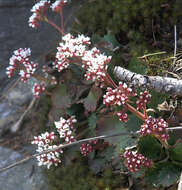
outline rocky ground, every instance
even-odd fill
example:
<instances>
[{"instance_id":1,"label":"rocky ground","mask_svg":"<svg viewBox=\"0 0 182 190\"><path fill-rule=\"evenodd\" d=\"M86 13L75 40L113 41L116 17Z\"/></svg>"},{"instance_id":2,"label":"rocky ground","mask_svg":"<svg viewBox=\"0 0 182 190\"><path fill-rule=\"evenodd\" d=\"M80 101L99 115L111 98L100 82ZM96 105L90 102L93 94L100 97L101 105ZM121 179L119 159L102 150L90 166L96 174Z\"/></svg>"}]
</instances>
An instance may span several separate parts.
<instances>
[{"instance_id":1,"label":"rocky ground","mask_svg":"<svg viewBox=\"0 0 182 190\"><path fill-rule=\"evenodd\" d=\"M35 134L36 134L37 128L35 128L36 120L32 120L31 124L27 124L19 130L12 132L13 127L26 109L32 99L32 86L34 81L30 80L28 83L24 84L20 82L16 82L19 78L9 79L5 73L10 58L14 50L20 48L30 47L32 51L32 60L37 60L41 64L45 62L45 57L51 52L56 52L56 45L61 38L60 34L53 28L47 24L41 23L40 27L36 30L29 27L28 24L28 19L31 15L30 10L36 0L0 0L0 53L1 51L0 60L0 120L0 169L20 159L29 153L35 153L34 147L30 146L30 142ZM37 167L37 161L33 160L20 166L11 169L0 174L0 182L1 190L40 190L42 189L47 190L47 186L40 167ZM74 18L74 12L80 8L82 0L70 3L64 10L66 31L68 31L71 23ZM56 22L59 22L59 16L49 13L49 17Z\"/></svg>"}]
</instances>

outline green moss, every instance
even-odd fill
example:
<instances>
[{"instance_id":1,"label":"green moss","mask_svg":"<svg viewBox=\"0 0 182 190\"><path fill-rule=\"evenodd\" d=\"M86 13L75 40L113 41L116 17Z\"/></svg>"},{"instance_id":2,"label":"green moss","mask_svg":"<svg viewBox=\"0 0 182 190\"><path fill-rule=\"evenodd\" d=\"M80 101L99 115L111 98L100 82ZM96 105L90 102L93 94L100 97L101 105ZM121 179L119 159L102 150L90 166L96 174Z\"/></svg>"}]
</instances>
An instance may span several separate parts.
<instances>
[{"instance_id":1,"label":"green moss","mask_svg":"<svg viewBox=\"0 0 182 190\"><path fill-rule=\"evenodd\" d=\"M83 158L79 155L76 160L72 161L69 165L65 166L55 167L57 168L51 168L50 170L46 170L45 172L47 179L48 184L51 190L98 190L107 188L114 189L120 187L122 186L120 185L126 184L126 180L125 178L122 182L122 176L113 174L112 169L108 168L101 174L98 176L94 175L89 169L88 165L87 160Z\"/></svg>"},{"instance_id":2,"label":"green moss","mask_svg":"<svg viewBox=\"0 0 182 190\"><path fill-rule=\"evenodd\" d=\"M163 45L164 41L169 41L164 36L169 33L170 33L173 26L176 23L181 19L182 15L182 1L176 0L173 1L169 0L153 0L147 1L125 0L97 0L95 1L86 1L80 10L77 15L79 22L75 22L72 27L72 31L77 33L80 32L88 35L97 34L102 35L106 34L110 32L117 35L118 39L123 45L126 41L133 44L130 44L130 49L137 45L136 52L142 52L144 46L143 42L146 40L147 44L153 45L160 40L160 47L165 47L166 49L170 49L169 43ZM171 37L173 38L173 33Z\"/></svg>"},{"instance_id":3,"label":"green moss","mask_svg":"<svg viewBox=\"0 0 182 190\"><path fill-rule=\"evenodd\" d=\"M172 54L167 56L166 55L166 54L162 55L154 55L149 57L145 59L145 63L147 64L147 73L145 74L149 75L154 76L158 75L163 76L170 73L167 72L170 70L170 69L173 63L173 56Z\"/></svg>"}]
</instances>

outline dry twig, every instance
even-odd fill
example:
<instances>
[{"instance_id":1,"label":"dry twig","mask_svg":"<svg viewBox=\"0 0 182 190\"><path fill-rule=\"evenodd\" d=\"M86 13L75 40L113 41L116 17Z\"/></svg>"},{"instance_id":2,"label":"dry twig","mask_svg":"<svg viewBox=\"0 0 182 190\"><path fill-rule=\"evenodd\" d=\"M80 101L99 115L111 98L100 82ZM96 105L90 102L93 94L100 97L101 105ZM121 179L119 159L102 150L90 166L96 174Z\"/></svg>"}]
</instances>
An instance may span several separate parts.
<instances>
[{"instance_id":1,"label":"dry twig","mask_svg":"<svg viewBox=\"0 0 182 190\"><path fill-rule=\"evenodd\" d=\"M28 156L27 157L12 164L8 166L1 169L0 168L0 172L2 172L14 167L21 164L26 162L37 157L38 156L43 155L41 154L46 154L50 152L54 151L68 147L78 144L94 140L99 139L103 139L119 136L125 135L129 135L133 137L139 134L140 132L141 131L137 131L135 132L122 132L109 135L103 135L90 138L79 140L69 144L65 144L63 145L61 144L55 148L50 149L42 152L40 153L35 154ZM182 127L180 126L178 127L167 128L168 131L182 130Z\"/></svg>"},{"instance_id":2,"label":"dry twig","mask_svg":"<svg viewBox=\"0 0 182 190\"><path fill-rule=\"evenodd\" d=\"M21 126L22 123L24 119L27 114L32 108L36 100L36 98L33 98L28 107L21 116L19 120L11 127L11 132L13 132L13 133L18 131Z\"/></svg>"},{"instance_id":3,"label":"dry twig","mask_svg":"<svg viewBox=\"0 0 182 190\"><path fill-rule=\"evenodd\" d=\"M182 190L182 173L181 173L178 185L178 189L176 190Z\"/></svg>"},{"instance_id":4,"label":"dry twig","mask_svg":"<svg viewBox=\"0 0 182 190\"><path fill-rule=\"evenodd\" d=\"M182 96L182 80L179 80L174 78L157 76L148 76L135 73L121 67L118 66L114 68L114 73L118 78L119 80L128 82L137 87L153 89L158 92L161 93L167 93L173 95L177 95Z\"/></svg>"}]
</instances>

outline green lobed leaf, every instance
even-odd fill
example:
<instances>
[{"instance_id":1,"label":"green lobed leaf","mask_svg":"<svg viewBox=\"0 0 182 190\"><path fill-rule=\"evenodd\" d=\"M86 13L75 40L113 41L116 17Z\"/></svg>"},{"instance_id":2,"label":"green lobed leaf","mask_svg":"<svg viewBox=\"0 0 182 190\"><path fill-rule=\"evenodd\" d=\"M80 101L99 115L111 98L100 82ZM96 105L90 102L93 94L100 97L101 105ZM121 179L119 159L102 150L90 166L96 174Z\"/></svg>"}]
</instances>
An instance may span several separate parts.
<instances>
[{"instance_id":1,"label":"green lobed leaf","mask_svg":"<svg viewBox=\"0 0 182 190\"><path fill-rule=\"evenodd\" d=\"M101 41L102 41L103 38L99 35L97 34L93 34L91 38L92 44L95 44Z\"/></svg>"},{"instance_id":2,"label":"green lobed leaf","mask_svg":"<svg viewBox=\"0 0 182 190\"><path fill-rule=\"evenodd\" d=\"M68 114L70 116L75 115L77 119L81 120L84 119L85 119L84 111L84 107L83 104L79 103L80 104L74 103L76 104L72 104L71 107L67 108L66 110L66 114Z\"/></svg>"},{"instance_id":3,"label":"green lobed leaf","mask_svg":"<svg viewBox=\"0 0 182 190\"><path fill-rule=\"evenodd\" d=\"M136 132L136 131L140 130L141 126L143 123L138 117L133 114L134 115L129 115L129 119L127 123L124 123L124 124L128 131Z\"/></svg>"},{"instance_id":4,"label":"green lobed leaf","mask_svg":"<svg viewBox=\"0 0 182 190\"><path fill-rule=\"evenodd\" d=\"M84 105L85 109L92 112L96 110L97 106L97 104L102 95L102 90L100 88L93 86L90 91L87 97L86 98L81 100L80 103L81 101Z\"/></svg>"},{"instance_id":5,"label":"green lobed leaf","mask_svg":"<svg viewBox=\"0 0 182 190\"><path fill-rule=\"evenodd\" d=\"M52 99L53 101L51 111L50 110L51 116L52 116L57 119L61 116L60 115L64 114L65 113L67 108L69 108L71 104L71 99L67 92L67 86L64 84L62 84L58 86L52 93Z\"/></svg>"},{"instance_id":6,"label":"green lobed leaf","mask_svg":"<svg viewBox=\"0 0 182 190\"><path fill-rule=\"evenodd\" d=\"M162 94L157 92L153 90L150 90L150 94L152 95L150 102L149 107L155 109L157 111L156 109L158 105L159 104L160 104L166 100L166 99L170 96L166 94Z\"/></svg>"},{"instance_id":7,"label":"green lobed leaf","mask_svg":"<svg viewBox=\"0 0 182 190\"><path fill-rule=\"evenodd\" d=\"M182 141L178 141L174 146L169 149L169 153L170 159L177 162L181 162L181 167L182 165Z\"/></svg>"},{"instance_id":8,"label":"green lobed leaf","mask_svg":"<svg viewBox=\"0 0 182 190\"><path fill-rule=\"evenodd\" d=\"M106 165L104 164L106 164L102 158L97 158L90 160L89 167L95 174L96 174L103 170L104 169Z\"/></svg>"},{"instance_id":9,"label":"green lobed leaf","mask_svg":"<svg viewBox=\"0 0 182 190\"><path fill-rule=\"evenodd\" d=\"M54 90L53 94L54 100L54 104L55 106L59 106L63 108L68 107L70 106L71 102L69 95L68 97L67 89L66 85L62 84L55 90Z\"/></svg>"},{"instance_id":10,"label":"green lobed leaf","mask_svg":"<svg viewBox=\"0 0 182 190\"><path fill-rule=\"evenodd\" d=\"M142 154L144 156L151 159L155 159L153 160L160 158L160 157L163 152L162 146L159 142L155 137L151 135L147 135L147 136L140 137L140 140L139 138L137 149L138 147L138 152Z\"/></svg>"},{"instance_id":11,"label":"green lobed leaf","mask_svg":"<svg viewBox=\"0 0 182 190\"><path fill-rule=\"evenodd\" d=\"M146 172L145 181L150 184L152 184L158 187L162 186L164 187L168 187L173 184L176 183L180 176L181 170L180 168L174 165L170 162L166 162L164 163L156 164L155 168L151 169Z\"/></svg>"},{"instance_id":12,"label":"green lobed leaf","mask_svg":"<svg viewBox=\"0 0 182 190\"><path fill-rule=\"evenodd\" d=\"M88 118L88 122L89 128L93 135L95 135L96 132L95 131L97 120L98 120L97 117L96 113L92 113Z\"/></svg>"},{"instance_id":13,"label":"green lobed leaf","mask_svg":"<svg viewBox=\"0 0 182 190\"><path fill-rule=\"evenodd\" d=\"M105 162L108 161L108 162L111 161L114 151L114 146L111 146L107 147L107 148L103 150L98 152L99 156L103 158Z\"/></svg>"},{"instance_id":14,"label":"green lobed leaf","mask_svg":"<svg viewBox=\"0 0 182 190\"><path fill-rule=\"evenodd\" d=\"M110 43L111 43L114 48L121 45L119 43L116 39L115 36L111 34L108 34L104 36L104 40L105 40Z\"/></svg>"},{"instance_id":15,"label":"green lobed leaf","mask_svg":"<svg viewBox=\"0 0 182 190\"><path fill-rule=\"evenodd\" d=\"M139 121L133 116L131 116L129 121L126 123L119 121L117 117L112 117L106 120L105 121L101 126L100 125L98 130L97 128L97 135L103 135L115 134L123 132L124 133L128 133L126 136L126 134L115 137L108 138L107 141L112 144L116 146L114 153L115 156L117 156L120 154L120 150L125 148L129 146L134 146L136 143L137 138L135 138L140 135L136 135L136 137L132 137L133 136L129 135L129 132L133 131L138 130L138 125L137 121ZM140 125L139 126L140 128Z\"/></svg>"}]
</instances>

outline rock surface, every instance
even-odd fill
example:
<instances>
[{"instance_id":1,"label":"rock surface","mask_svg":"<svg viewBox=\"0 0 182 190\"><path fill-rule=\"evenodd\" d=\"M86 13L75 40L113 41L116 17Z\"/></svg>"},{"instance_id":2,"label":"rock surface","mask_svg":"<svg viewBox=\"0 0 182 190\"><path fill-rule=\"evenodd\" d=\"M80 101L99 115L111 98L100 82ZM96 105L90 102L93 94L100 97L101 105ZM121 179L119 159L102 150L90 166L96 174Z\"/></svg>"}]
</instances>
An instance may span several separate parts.
<instances>
[{"instance_id":1,"label":"rock surface","mask_svg":"<svg viewBox=\"0 0 182 190\"><path fill-rule=\"evenodd\" d=\"M28 80L26 84L19 82L9 93L8 92L6 97L0 104L0 137L7 132L11 131L13 130L11 130L14 125L19 119L25 110L30 101L33 98L32 91L33 84L38 81L31 79L29 80Z\"/></svg>"},{"instance_id":2,"label":"rock surface","mask_svg":"<svg viewBox=\"0 0 182 190\"><path fill-rule=\"evenodd\" d=\"M8 90L17 78L18 77L13 77L15 80L9 79L5 73L6 72L6 68L9 64L9 58L11 57L14 50L20 48L30 47L32 51L31 61L36 60L41 66L45 61L45 56L50 52L56 52L56 48L61 36L53 27L46 23L40 23L38 29L33 29L28 26L28 20L32 13L30 11L31 7L35 4L35 0L0 0L0 21L1 25L0 30L0 43L2 44L0 47L1 56L0 57L0 96L5 94L5 99L0 99L0 136L1 136L10 129L13 124L18 120L20 116L25 110L27 106L32 98L32 88L33 84L31 80L27 80L31 82L24 84L20 81L17 86L9 91ZM71 3L64 8L65 27L67 32L69 30L69 26L73 19L73 13L78 9L80 5L83 0L78 0ZM60 23L60 16L51 12L48 12L48 17L56 23Z\"/></svg>"},{"instance_id":3,"label":"rock surface","mask_svg":"<svg viewBox=\"0 0 182 190\"><path fill-rule=\"evenodd\" d=\"M36 160L32 160L30 161L0 173L0 184L1 190L48 190L48 188L43 175L42 172L42 168L37 166ZM24 157L23 156L23 155L15 151L6 148L0 147L0 168L6 167L7 166Z\"/></svg>"},{"instance_id":4,"label":"rock surface","mask_svg":"<svg viewBox=\"0 0 182 190\"><path fill-rule=\"evenodd\" d=\"M50 52L56 52L56 48L61 36L56 30L46 23L41 23L38 29L33 29L28 26L28 20L31 15L30 9L36 1L34 0L0 0L0 44L1 42L0 50L1 54L0 59L0 127L0 137L2 137L6 132L11 130L11 128L18 120L28 105L32 97L32 80L25 84L19 82L15 88L8 90L14 83L17 79L17 76L10 80L5 73L6 72L6 68L9 64L9 59L12 55L13 51L19 48L31 47L32 52L31 61L36 60L40 65L45 62L45 56ZM32 160L28 162L10 169L0 174L0 190L48 190L48 188L43 175L42 174L42 168L37 166L36 160ZM7 148L0 147L0 169L24 157L22 154ZM79 7L83 0L77 0L70 3L64 10L66 31L68 31L73 18L73 14ZM57 15L50 12L49 15L52 20L59 23L61 18ZM32 150L26 150L26 152L32 153Z\"/></svg>"},{"instance_id":5,"label":"rock surface","mask_svg":"<svg viewBox=\"0 0 182 190\"><path fill-rule=\"evenodd\" d=\"M1 54L0 59L0 84L1 92L7 85L12 79L8 79L5 73L7 67L9 63L9 59L15 49L21 48L30 47L32 51L32 60L37 60L40 64L44 61L43 59L48 52L56 51L57 45L62 36L53 27L46 23L41 22L38 29L34 29L28 26L28 22L29 18L32 14L30 10L35 3L35 0L0 0L0 21L1 25L0 30L0 44L1 42L0 50ZM65 27L67 32L69 30L69 26L73 19L73 13L78 9L80 5L83 0L78 0L72 2L64 8ZM53 11L48 11L48 16L51 20L60 25L60 16L57 14L51 12Z\"/></svg>"}]
</instances>

